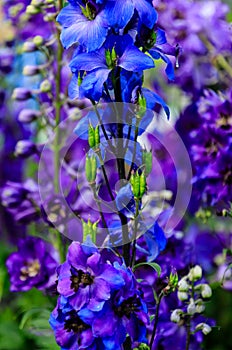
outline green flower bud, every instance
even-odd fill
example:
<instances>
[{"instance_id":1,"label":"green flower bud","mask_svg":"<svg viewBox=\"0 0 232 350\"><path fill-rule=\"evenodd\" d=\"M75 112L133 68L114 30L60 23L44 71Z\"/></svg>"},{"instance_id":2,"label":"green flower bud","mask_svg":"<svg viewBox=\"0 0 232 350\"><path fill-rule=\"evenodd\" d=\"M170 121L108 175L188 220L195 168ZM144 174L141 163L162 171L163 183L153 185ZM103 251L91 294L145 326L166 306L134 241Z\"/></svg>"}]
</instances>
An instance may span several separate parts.
<instances>
[{"instance_id":1,"label":"green flower bud","mask_svg":"<svg viewBox=\"0 0 232 350\"><path fill-rule=\"evenodd\" d=\"M212 291L211 287L207 284L202 284L201 287L201 294L203 298L210 298L212 295Z\"/></svg>"},{"instance_id":2,"label":"green flower bud","mask_svg":"<svg viewBox=\"0 0 232 350\"><path fill-rule=\"evenodd\" d=\"M106 50L105 51L105 55L106 63L109 68L113 65L112 64L111 54L109 49L108 49Z\"/></svg>"},{"instance_id":3,"label":"green flower bud","mask_svg":"<svg viewBox=\"0 0 232 350\"><path fill-rule=\"evenodd\" d=\"M38 47L43 45L44 44L44 40L42 36L38 35L33 38L33 43Z\"/></svg>"},{"instance_id":4,"label":"green flower bud","mask_svg":"<svg viewBox=\"0 0 232 350\"><path fill-rule=\"evenodd\" d=\"M95 147L95 131L92 125L90 123L88 131L88 142L90 147L93 148Z\"/></svg>"},{"instance_id":5,"label":"green flower bud","mask_svg":"<svg viewBox=\"0 0 232 350\"><path fill-rule=\"evenodd\" d=\"M194 266L193 268L191 268L188 276L190 281L196 281L200 279L201 279L202 275L202 268L198 265Z\"/></svg>"},{"instance_id":6,"label":"green flower bud","mask_svg":"<svg viewBox=\"0 0 232 350\"><path fill-rule=\"evenodd\" d=\"M136 198L139 198L140 194L140 177L138 173L139 172L136 172L134 180L134 184L133 193Z\"/></svg>"},{"instance_id":7,"label":"green flower bud","mask_svg":"<svg viewBox=\"0 0 232 350\"><path fill-rule=\"evenodd\" d=\"M117 55L114 46L111 53L111 59L113 63L115 63L117 59Z\"/></svg>"},{"instance_id":8,"label":"green flower bud","mask_svg":"<svg viewBox=\"0 0 232 350\"><path fill-rule=\"evenodd\" d=\"M100 141L100 136L99 125L97 125L97 127L95 129L95 136L94 134L95 138L95 146L99 145Z\"/></svg>"},{"instance_id":9,"label":"green flower bud","mask_svg":"<svg viewBox=\"0 0 232 350\"><path fill-rule=\"evenodd\" d=\"M93 243L96 243L96 239L97 229L98 221L94 223L91 222L89 218L87 223L83 220L82 219L83 233L83 242L86 241L88 235L90 236Z\"/></svg>"},{"instance_id":10,"label":"green flower bud","mask_svg":"<svg viewBox=\"0 0 232 350\"><path fill-rule=\"evenodd\" d=\"M40 9L32 5L28 5L26 9L26 14L30 15L34 15L40 13Z\"/></svg>"},{"instance_id":11,"label":"green flower bud","mask_svg":"<svg viewBox=\"0 0 232 350\"><path fill-rule=\"evenodd\" d=\"M198 331L199 330L201 330L204 335L208 335L212 330L212 329L208 324L204 323L199 323L196 327L195 329Z\"/></svg>"},{"instance_id":12,"label":"green flower bud","mask_svg":"<svg viewBox=\"0 0 232 350\"><path fill-rule=\"evenodd\" d=\"M47 80L43 80L45 81L41 82L40 87L40 91L44 93L50 92L52 87L52 86L49 80L45 79Z\"/></svg>"},{"instance_id":13,"label":"green flower bud","mask_svg":"<svg viewBox=\"0 0 232 350\"><path fill-rule=\"evenodd\" d=\"M87 155L86 160L85 170L87 181L91 183L93 183L94 182L96 178L97 168L97 161L95 156L90 157L88 156Z\"/></svg>"},{"instance_id":14,"label":"green flower bud","mask_svg":"<svg viewBox=\"0 0 232 350\"><path fill-rule=\"evenodd\" d=\"M148 173L149 175L152 169L152 152L150 152L144 151L143 154L143 163L145 167L145 175L148 176Z\"/></svg>"},{"instance_id":15,"label":"green flower bud","mask_svg":"<svg viewBox=\"0 0 232 350\"><path fill-rule=\"evenodd\" d=\"M79 72L78 75L78 85L79 87L82 83L83 79L80 74Z\"/></svg>"},{"instance_id":16,"label":"green flower bud","mask_svg":"<svg viewBox=\"0 0 232 350\"><path fill-rule=\"evenodd\" d=\"M144 173L142 173L140 177L140 197L141 197L145 194L146 190L146 177Z\"/></svg>"},{"instance_id":17,"label":"green flower bud","mask_svg":"<svg viewBox=\"0 0 232 350\"><path fill-rule=\"evenodd\" d=\"M142 96L140 95L142 94L139 94L138 99L138 108L139 106L137 113L137 117L142 118L144 115L146 111L146 99Z\"/></svg>"},{"instance_id":18,"label":"green flower bud","mask_svg":"<svg viewBox=\"0 0 232 350\"><path fill-rule=\"evenodd\" d=\"M170 320L175 323L179 323L181 319L181 314L184 312L180 309L175 309L171 314Z\"/></svg>"}]
</instances>

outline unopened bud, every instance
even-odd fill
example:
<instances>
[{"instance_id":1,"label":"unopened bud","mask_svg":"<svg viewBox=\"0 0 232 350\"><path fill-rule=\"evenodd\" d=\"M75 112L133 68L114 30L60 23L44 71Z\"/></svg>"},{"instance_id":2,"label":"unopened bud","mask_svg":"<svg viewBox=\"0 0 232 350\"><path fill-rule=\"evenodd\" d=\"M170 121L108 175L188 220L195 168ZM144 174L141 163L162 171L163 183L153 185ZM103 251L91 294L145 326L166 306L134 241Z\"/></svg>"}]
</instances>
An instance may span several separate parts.
<instances>
[{"instance_id":1,"label":"unopened bud","mask_svg":"<svg viewBox=\"0 0 232 350\"><path fill-rule=\"evenodd\" d=\"M35 44L33 42L29 41L28 41L24 43L22 47L22 52L33 52L37 50L35 49L37 49Z\"/></svg>"},{"instance_id":2,"label":"unopened bud","mask_svg":"<svg viewBox=\"0 0 232 350\"><path fill-rule=\"evenodd\" d=\"M204 335L208 335L212 330L212 329L208 324L204 323L201 323L196 326L196 330L201 330Z\"/></svg>"},{"instance_id":3,"label":"unopened bud","mask_svg":"<svg viewBox=\"0 0 232 350\"><path fill-rule=\"evenodd\" d=\"M32 76L36 75L40 73L40 71L38 67L39 66L34 66L28 65L24 67L23 70L23 75L28 76Z\"/></svg>"},{"instance_id":4,"label":"unopened bud","mask_svg":"<svg viewBox=\"0 0 232 350\"><path fill-rule=\"evenodd\" d=\"M97 161L95 156L89 157L88 155L86 158L86 168L85 166L86 177L88 181L88 182L92 183L95 182L97 171Z\"/></svg>"},{"instance_id":5,"label":"unopened bud","mask_svg":"<svg viewBox=\"0 0 232 350\"><path fill-rule=\"evenodd\" d=\"M143 154L143 163L145 167L145 174L146 176L151 173L152 167L152 152L150 152L144 151Z\"/></svg>"},{"instance_id":6,"label":"unopened bud","mask_svg":"<svg viewBox=\"0 0 232 350\"><path fill-rule=\"evenodd\" d=\"M189 288L189 286L186 280L185 279L181 279L178 284L178 288L179 292L188 292Z\"/></svg>"},{"instance_id":7,"label":"unopened bud","mask_svg":"<svg viewBox=\"0 0 232 350\"><path fill-rule=\"evenodd\" d=\"M190 281L196 281L202 278L202 268L198 265L194 266L193 268L191 268L188 276Z\"/></svg>"},{"instance_id":8,"label":"unopened bud","mask_svg":"<svg viewBox=\"0 0 232 350\"><path fill-rule=\"evenodd\" d=\"M31 91L27 89L23 88L15 88L12 95L12 98L19 101L24 101L31 98L32 96Z\"/></svg>"},{"instance_id":9,"label":"unopened bud","mask_svg":"<svg viewBox=\"0 0 232 350\"><path fill-rule=\"evenodd\" d=\"M29 157L34 154L36 153L37 149L34 143L28 140L22 140L18 141L15 147L15 152L14 152L16 156L19 156L25 158Z\"/></svg>"},{"instance_id":10,"label":"unopened bud","mask_svg":"<svg viewBox=\"0 0 232 350\"><path fill-rule=\"evenodd\" d=\"M210 298L212 295L212 291L211 287L207 284L202 284L201 287L201 294L203 298Z\"/></svg>"},{"instance_id":11,"label":"unopened bud","mask_svg":"<svg viewBox=\"0 0 232 350\"><path fill-rule=\"evenodd\" d=\"M204 312L205 308L205 306L202 299L198 299L196 302L196 311L197 313L201 313Z\"/></svg>"},{"instance_id":12,"label":"unopened bud","mask_svg":"<svg viewBox=\"0 0 232 350\"><path fill-rule=\"evenodd\" d=\"M171 314L170 320L175 323L179 323L181 319L181 314L184 312L180 309L175 309Z\"/></svg>"},{"instance_id":13,"label":"unopened bud","mask_svg":"<svg viewBox=\"0 0 232 350\"><path fill-rule=\"evenodd\" d=\"M23 109L20 113L18 117L18 120L22 123L30 123L37 119L40 115L40 112L35 110L29 109Z\"/></svg>"},{"instance_id":14,"label":"unopened bud","mask_svg":"<svg viewBox=\"0 0 232 350\"><path fill-rule=\"evenodd\" d=\"M30 15L34 15L40 13L40 9L39 8L32 5L28 5L26 9L26 14Z\"/></svg>"},{"instance_id":15,"label":"unopened bud","mask_svg":"<svg viewBox=\"0 0 232 350\"><path fill-rule=\"evenodd\" d=\"M193 299L191 297L190 302L187 308L187 313L190 315L194 315L196 312L196 306Z\"/></svg>"},{"instance_id":16,"label":"unopened bud","mask_svg":"<svg viewBox=\"0 0 232 350\"><path fill-rule=\"evenodd\" d=\"M42 81L40 85L40 91L44 93L47 93L51 91L52 86L50 81L46 79L47 80Z\"/></svg>"},{"instance_id":17,"label":"unopened bud","mask_svg":"<svg viewBox=\"0 0 232 350\"><path fill-rule=\"evenodd\" d=\"M33 38L33 42L37 47L42 46L44 42L44 38L42 36L38 35Z\"/></svg>"},{"instance_id":18,"label":"unopened bud","mask_svg":"<svg viewBox=\"0 0 232 350\"><path fill-rule=\"evenodd\" d=\"M188 294L185 292L179 292L178 290L177 296L180 301L183 301L188 300Z\"/></svg>"}]
</instances>

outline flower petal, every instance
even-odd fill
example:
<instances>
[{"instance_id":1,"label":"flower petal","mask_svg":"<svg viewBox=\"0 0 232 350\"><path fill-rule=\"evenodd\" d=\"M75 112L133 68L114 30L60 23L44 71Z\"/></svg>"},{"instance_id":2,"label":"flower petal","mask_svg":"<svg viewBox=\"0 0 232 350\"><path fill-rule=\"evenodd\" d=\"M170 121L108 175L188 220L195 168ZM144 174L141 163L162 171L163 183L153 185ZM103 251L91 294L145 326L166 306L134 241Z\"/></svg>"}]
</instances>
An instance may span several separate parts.
<instances>
[{"instance_id":1,"label":"flower petal","mask_svg":"<svg viewBox=\"0 0 232 350\"><path fill-rule=\"evenodd\" d=\"M131 46L132 47L126 49L122 56L120 57L118 65L128 71L132 71L137 72L154 67L154 63L152 59L148 56L140 51L138 48Z\"/></svg>"},{"instance_id":2,"label":"flower petal","mask_svg":"<svg viewBox=\"0 0 232 350\"><path fill-rule=\"evenodd\" d=\"M133 0L135 7L138 12L140 19L145 25L151 29L153 28L155 23L157 22L158 16L156 11L152 5L150 0L150 2L146 0Z\"/></svg>"}]
</instances>

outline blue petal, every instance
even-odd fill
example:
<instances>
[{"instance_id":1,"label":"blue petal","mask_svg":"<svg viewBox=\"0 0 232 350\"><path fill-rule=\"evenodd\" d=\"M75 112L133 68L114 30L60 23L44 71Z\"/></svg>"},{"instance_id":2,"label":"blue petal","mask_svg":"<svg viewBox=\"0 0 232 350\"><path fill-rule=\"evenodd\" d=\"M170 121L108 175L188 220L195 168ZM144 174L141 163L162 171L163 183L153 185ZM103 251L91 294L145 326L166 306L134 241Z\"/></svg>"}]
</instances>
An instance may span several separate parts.
<instances>
[{"instance_id":1,"label":"blue petal","mask_svg":"<svg viewBox=\"0 0 232 350\"><path fill-rule=\"evenodd\" d=\"M97 69L88 74L87 75L83 80L81 87L83 91L84 96L92 100L99 101L102 95L103 85L108 78L110 71L109 69Z\"/></svg>"},{"instance_id":2,"label":"blue petal","mask_svg":"<svg viewBox=\"0 0 232 350\"><path fill-rule=\"evenodd\" d=\"M64 47L68 48L75 43L79 43L87 48L88 51L93 51L101 47L105 40L108 32L108 24L106 20L103 12L98 14L94 20L90 21L81 13L79 8L69 5L63 9L57 19L63 26L63 29L61 33L61 41Z\"/></svg>"},{"instance_id":3,"label":"blue petal","mask_svg":"<svg viewBox=\"0 0 232 350\"><path fill-rule=\"evenodd\" d=\"M146 0L133 0L135 7L138 12L140 19L145 25L151 29L152 29L157 21L158 17L157 13L153 6L152 5L150 0L150 2Z\"/></svg>"},{"instance_id":4,"label":"blue petal","mask_svg":"<svg viewBox=\"0 0 232 350\"><path fill-rule=\"evenodd\" d=\"M108 19L110 26L117 28L122 28L126 26L129 21L132 17L134 12L134 6L131 0L118 0L114 1L109 1L106 6L106 15Z\"/></svg>"},{"instance_id":5,"label":"blue petal","mask_svg":"<svg viewBox=\"0 0 232 350\"><path fill-rule=\"evenodd\" d=\"M157 34L156 32L157 36L155 45L159 46L160 45L166 44L167 43L166 34L165 36L165 31L159 28L158 27Z\"/></svg>"},{"instance_id":6,"label":"blue petal","mask_svg":"<svg viewBox=\"0 0 232 350\"><path fill-rule=\"evenodd\" d=\"M154 110L156 104L158 104L162 106L163 107L168 118L169 120L170 115L170 111L167 105L163 99L157 94L150 90L145 88L143 88L142 91L144 96L146 100L146 104L148 109Z\"/></svg>"},{"instance_id":7,"label":"blue petal","mask_svg":"<svg viewBox=\"0 0 232 350\"><path fill-rule=\"evenodd\" d=\"M161 58L166 64L167 65L165 71L167 75L169 80L173 80L175 79L174 68L172 62L170 60L160 49L156 48L157 49L153 49L149 50L149 52L154 59L156 59L156 60Z\"/></svg>"},{"instance_id":8,"label":"blue petal","mask_svg":"<svg viewBox=\"0 0 232 350\"><path fill-rule=\"evenodd\" d=\"M131 71L137 72L154 67L154 63L152 59L148 56L140 51L138 48L134 47L130 46L132 47L126 49L124 53L120 58L118 64L118 65L126 70Z\"/></svg>"},{"instance_id":9,"label":"blue petal","mask_svg":"<svg viewBox=\"0 0 232 350\"><path fill-rule=\"evenodd\" d=\"M163 231L156 221L155 223L144 235L144 236L150 255L148 259L148 261L152 261L157 257L159 253L165 249L167 241Z\"/></svg>"},{"instance_id":10,"label":"blue petal","mask_svg":"<svg viewBox=\"0 0 232 350\"><path fill-rule=\"evenodd\" d=\"M72 99L83 98L83 95L82 90L78 84L78 78L75 74L73 75L68 88L68 94L71 100Z\"/></svg>"},{"instance_id":11,"label":"blue petal","mask_svg":"<svg viewBox=\"0 0 232 350\"><path fill-rule=\"evenodd\" d=\"M71 59L70 66L73 72L80 70L89 71L93 70L97 68L107 68L106 62L105 61L105 57L104 50L100 50L97 52L83 53L75 55L72 60Z\"/></svg>"},{"instance_id":12,"label":"blue petal","mask_svg":"<svg viewBox=\"0 0 232 350\"><path fill-rule=\"evenodd\" d=\"M116 205L119 211L123 213L125 216L130 217L130 218L134 216L135 208L135 203L134 196L132 192L131 186L132 185L128 184L127 185L121 188L118 193L116 197Z\"/></svg>"}]
</instances>

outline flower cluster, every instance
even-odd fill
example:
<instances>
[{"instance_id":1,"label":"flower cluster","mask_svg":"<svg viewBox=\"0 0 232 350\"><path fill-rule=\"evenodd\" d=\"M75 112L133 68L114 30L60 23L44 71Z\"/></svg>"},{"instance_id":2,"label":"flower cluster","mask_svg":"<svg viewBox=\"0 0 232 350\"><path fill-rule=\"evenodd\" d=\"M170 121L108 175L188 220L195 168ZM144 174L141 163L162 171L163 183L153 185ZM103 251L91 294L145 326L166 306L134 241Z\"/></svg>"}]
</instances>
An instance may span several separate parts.
<instances>
[{"instance_id":1,"label":"flower cluster","mask_svg":"<svg viewBox=\"0 0 232 350\"><path fill-rule=\"evenodd\" d=\"M139 286L131 270L125 266L120 259L110 262L104 251L100 252L94 245L85 245L78 242L73 242L69 248L66 262L58 268L58 279L57 290L60 295L56 309L53 311L50 322L54 330L58 344L63 348L67 347L77 349L82 349L87 346L94 349L97 343L103 349L120 349L125 340L128 333L133 341L146 342L146 326L148 322L147 311L146 305L139 290Z\"/></svg>"}]
</instances>

